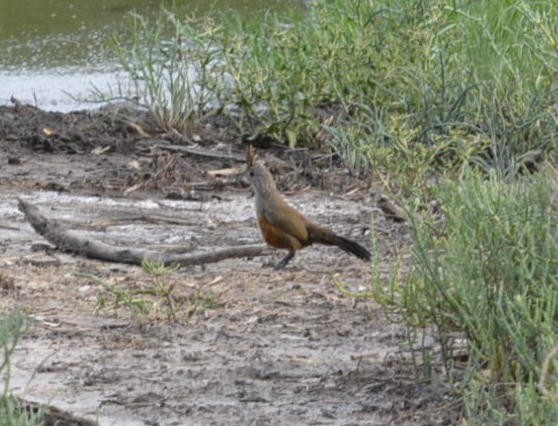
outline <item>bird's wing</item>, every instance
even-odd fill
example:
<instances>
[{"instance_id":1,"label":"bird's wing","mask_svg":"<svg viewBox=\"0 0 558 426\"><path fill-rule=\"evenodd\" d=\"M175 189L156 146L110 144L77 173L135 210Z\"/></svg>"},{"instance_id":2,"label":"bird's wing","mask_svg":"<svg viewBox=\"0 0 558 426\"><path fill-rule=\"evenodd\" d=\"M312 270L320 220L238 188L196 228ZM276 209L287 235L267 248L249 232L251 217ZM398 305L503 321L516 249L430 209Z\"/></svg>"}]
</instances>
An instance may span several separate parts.
<instances>
[{"instance_id":1,"label":"bird's wing","mask_svg":"<svg viewBox=\"0 0 558 426\"><path fill-rule=\"evenodd\" d=\"M298 240L303 244L307 244L308 240L308 232L307 228L308 220L299 212L281 199L279 202L274 205L268 204L263 210L263 215L265 220L282 231Z\"/></svg>"}]
</instances>

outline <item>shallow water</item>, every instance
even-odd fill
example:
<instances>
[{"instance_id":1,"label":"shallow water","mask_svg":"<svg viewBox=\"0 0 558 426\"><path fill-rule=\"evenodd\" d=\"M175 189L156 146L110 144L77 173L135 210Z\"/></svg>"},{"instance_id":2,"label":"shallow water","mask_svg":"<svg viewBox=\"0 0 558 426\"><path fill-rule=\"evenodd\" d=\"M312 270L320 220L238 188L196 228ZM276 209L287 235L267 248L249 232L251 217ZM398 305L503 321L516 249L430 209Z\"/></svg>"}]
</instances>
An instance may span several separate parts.
<instances>
[{"instance_id":1,"label":"shallow water","mask_svg":"<svg viewBox=\"0 0 558 426\"><path fill-rule=\"evenodd\" d=\"M163 8L172 8L180 13L204 15L214 10L228 10L248 16L255 16L269 9L280 11L294 7L302 2L293 0L270 1L260 0L191 0L187 1L121 0L75 1L43 0L0 0L0 104L8 104L11 96L47 110L64 111L86 108L93 108L97 105L82 101L91 95L93 86L102 90L117 85L121 77L117 72L117 65L110 49L110 38L125 30L127 14L134 11L146 16L154 16Z\"/></svg>"}]
</instances>

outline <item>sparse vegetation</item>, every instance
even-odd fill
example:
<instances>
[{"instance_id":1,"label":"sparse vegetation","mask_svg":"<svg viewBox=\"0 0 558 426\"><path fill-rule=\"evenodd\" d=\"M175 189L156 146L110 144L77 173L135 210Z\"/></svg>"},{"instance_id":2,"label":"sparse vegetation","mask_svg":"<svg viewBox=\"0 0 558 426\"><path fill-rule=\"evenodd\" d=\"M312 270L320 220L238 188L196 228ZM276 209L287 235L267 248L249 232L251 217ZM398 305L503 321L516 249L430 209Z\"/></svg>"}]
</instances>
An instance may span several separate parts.
<instances>
[{"instance_id":1,"label":"sparse vegetation","mask_svg":"<svg viewBox=\"0 0 558 426\"><path fill-rule=\"evenodd\" d=\"M106 280L93 275L86 275L86 277L102 285L103 289L97 296L96 312L117 316L123 310L130 314L135 319L163 319L167 321L188 320L195 314L218 306L218 301L214 294L195 289L188 289L187 294L177 290L175 281L169 278L175 270L157 262L143 261L143 271L151 278L149 285L140 286L120 283L116 280Z\"/></svg>"}]
</instances>

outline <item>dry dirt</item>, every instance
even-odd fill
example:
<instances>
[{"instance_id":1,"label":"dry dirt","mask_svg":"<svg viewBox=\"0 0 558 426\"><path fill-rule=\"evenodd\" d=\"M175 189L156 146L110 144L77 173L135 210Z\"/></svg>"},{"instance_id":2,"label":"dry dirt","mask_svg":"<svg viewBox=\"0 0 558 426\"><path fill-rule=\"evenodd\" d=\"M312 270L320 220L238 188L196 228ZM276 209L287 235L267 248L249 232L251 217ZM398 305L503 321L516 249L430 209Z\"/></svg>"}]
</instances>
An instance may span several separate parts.
<instances>
[{"instance_id":1,"label":"dry dirt","mask_svg":"<svg viewBox=\"0 0 558 426\"><path fill-rule=\"evenodd\" d=\"M233 176L209 177L206 171L240 166L233 160L174 154L146 148L160 141L142 136L110 114L50 114L27 107L0 108L0 305L5 312L16 306L28 313L28 326L14 356L11 386L15 394L28 401L49 404L83 419L60 424L86 424L88 419L101 425L284 424L372 425L379 424L449 424L456 421L449 407L447 387L419 382L408 366L403 329L386 322L378 306L369 300L355 300L342 294L335 285L339 281L355 292L367 291L371 277L370 266L331 247L312 247L298 254L285 270L274 272L267 258L237 259L177 270L166 276L150 275L140 267L106 263L58 252L33 231L16 208L18 196L38 205L43 213L84 234L115 245L196 251L260 242L249 189ZM370 223L375 227L382 270L387 274L396 254L409 247L407 227L384 219L364 185L330 162L329 168L280 173L279 186L288 192L288 199L316 221L368 245ZM218 130L207 128L192 136L201 147L240 155L241 145L225 141ZM298 163L288 152L275 149L274 156L294 168L313 157L306 152ZM147 312L139 313L130 306L139 300L147 300ZM155 288L167 290L165 298L140 291Z\"/></svg>"}]
</instances>

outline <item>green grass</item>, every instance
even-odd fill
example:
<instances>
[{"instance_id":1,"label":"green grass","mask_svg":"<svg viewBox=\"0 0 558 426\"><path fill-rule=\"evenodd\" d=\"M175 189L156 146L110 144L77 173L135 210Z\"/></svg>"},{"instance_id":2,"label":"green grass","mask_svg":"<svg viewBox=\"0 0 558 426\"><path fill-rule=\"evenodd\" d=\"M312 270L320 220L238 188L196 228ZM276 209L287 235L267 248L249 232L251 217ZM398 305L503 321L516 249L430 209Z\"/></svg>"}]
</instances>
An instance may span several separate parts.
<instances>
[{"instance_id":1,"label":"green grass","mask_svg":"<svg viewBox=\"0 0 558 426\"><path fill-rule=\"evenodd\" d=\"M184 130L196 125L210 111L215 99L214 94L219 92L223 82L215 77L222 74L220 60L221 49L217 48L216 37L223 32L221 27L208 18L199 26L193 17L181 18L169 12L162 12L158 19L152 20L135 13L129 16L130 29L128 38L114 38L114 49L122 67L129 77L129 85L118 86L108 97L97 90L98 96L106 100L121 98L129 98L142 107L150 111L154 126L163 131Z\"/></svg>"},{"instance_id":2,"label":"green grass","mask_svg":"<svg viewBox=\"0 0 558 426\"><path fill-rule=\"evenodd\" d=\"M434 174L457 172L465 164L473 162L485 170L513 171L521 155L533 149L553 150L556 137L556 93L554 81L558 67L556 47L552 39L556 34L557 11L552 1L532 2L518 0L502 2L482 1L473 2L459 1L452 2L426 1L414 8L410 2L402 0L385 7L386 2L376 2L376 7L381 10L375 20L375 28L388 35L383 38L383 47L389 54L375 58L381 65L371 71L377 84L375 94L366 93L342 127L335 130L333 145L345 157L355 149L345 149L350 143L361 154L359 165L367 165L382 176L392 191L408 196L424 188Z\"/></svg>"},{"instance_id":3,"label":"green grass","mask_svg":"<svg viewBox=\"0 0 558 426\"><path fill-rule=\"evenodd\" d=\"M398 312L402 321L415 333L426 332L434 335L441 346L443 360L450 377L455 373L453 353L456 339L466 339L469 361L462 383L466 413L473 424L503 424L508 421L515 421L519 424L551 424L558 416L558 360L555 347L558 341L558 220L554 180L548 174L509 182L493 173L488 179L468 170L460 181L445 181L435 194L444 211L443 219L433 221L414 221L414 256L411 274L405 281L394 280L387 288L377 279L374 288L376 299L390 312ZM423 354L429 354L429 349L422 347ZM424 359L430 363L430 355Z\"/></svg>"}]
</instances>

